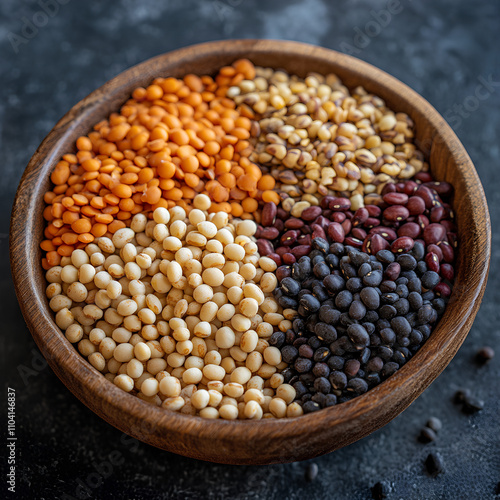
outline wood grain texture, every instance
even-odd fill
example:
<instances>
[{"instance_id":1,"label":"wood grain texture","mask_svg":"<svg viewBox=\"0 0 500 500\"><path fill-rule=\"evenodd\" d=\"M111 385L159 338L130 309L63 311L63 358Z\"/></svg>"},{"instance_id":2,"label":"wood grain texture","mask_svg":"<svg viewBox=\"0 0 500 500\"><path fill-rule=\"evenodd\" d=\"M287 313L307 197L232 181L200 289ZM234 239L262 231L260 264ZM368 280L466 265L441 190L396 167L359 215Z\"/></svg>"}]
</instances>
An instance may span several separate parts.
<instances>
[{"instance_id":1,"label":"wood grain texture","mask_svg":"<svg viewBox=\"0 0 500 500\"><path fill-rule=\"evenodd\" d=\"M490 220L484 192L472 162L453 131L430 104L408 87L386 73L352 57L319 47L293 42L266 40L234 40L197 45L153 58L124 72L81 101L61 119L35 152L20 182L12 212L10 243L11 265L17 296L26 322L41 351L58 377L82 402L108 422L131 436L168 451L203 460L233 464L265 464L309 459L347 445L382 427L402 411L440 374L456 353L469 331L482 299L488 274L491 246ZM258 65L270 66L303 76L310 71L322 73L335 72L350 88L360 85L383 98L392 109L408 113L415 123L417 143L430 160L434 178L452 183L455 188L455 209L460 242L455 287L445 314L429 339L413 358L392 377L367 393L344 404L294 419L253 421L211 421L167 411L147 404L115 387L88 363L65 338L55 323L45 295L45 282L39 247L43 230L43 195L49 186L49 174L62 154L73 149L77 137L88 132L94 124L119 108L135 87L147 85L156 76L181 76L187 73L209 74L241 57L247 57Z\"/></svg>"}]
</instances>

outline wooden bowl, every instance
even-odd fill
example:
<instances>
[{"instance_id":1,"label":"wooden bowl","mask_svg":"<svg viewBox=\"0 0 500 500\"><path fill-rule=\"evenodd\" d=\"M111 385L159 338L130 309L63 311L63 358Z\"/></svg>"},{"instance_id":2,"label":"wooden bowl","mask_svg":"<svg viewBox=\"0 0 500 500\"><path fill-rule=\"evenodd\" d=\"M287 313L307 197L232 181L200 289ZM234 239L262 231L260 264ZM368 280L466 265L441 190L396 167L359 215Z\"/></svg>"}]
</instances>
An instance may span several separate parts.
<instances>
[{"instance_id":1,"label":"wooden bowl","mask_svg":"<svg viewBox=\"0 0 500 500\"><path fill-rule=\"evenodd\" d=\"M379 69L352 57L319 47L293 42L265 40L233 40L197 45L155 57L122 73L78 103L59 121L34 154L22 177L13 207L11 227L11 265L17 296L26 322L38 346L59 378L86 405L110 424L139 440L181 455L214 462L234 464L266 464L307 459L341 448L369 434L387 423L405 409L442 371L454 356L467 335L479 307L486 284L490 257L490 220L485 196L475 168L461 143L445 121L430 104L408 87ZM350 89L361 84L369 91L383 98L393 110L407 113L415 122L418 144L428 157L434 178L452 183L455 188L455 208L460 243L455 286L445 314L428 340L412 359L390 378L365 394L348 402L302 417L282 420L240 421L207 420L168 411L148 404L116 387L91 366L66 339L55 323L45 295L45 282L39 246L44 225L42 214L43 194L49 187L49 173L63 153L73 150L76 138L89 132L94 124L118 109L136 86L145 86L156 76L182 76L187 73L213 74L222 66L242 57L250 58L255 64L283 69L302 76L311 71L322 73L335 72Z\"/></svg>"}]
</instances>

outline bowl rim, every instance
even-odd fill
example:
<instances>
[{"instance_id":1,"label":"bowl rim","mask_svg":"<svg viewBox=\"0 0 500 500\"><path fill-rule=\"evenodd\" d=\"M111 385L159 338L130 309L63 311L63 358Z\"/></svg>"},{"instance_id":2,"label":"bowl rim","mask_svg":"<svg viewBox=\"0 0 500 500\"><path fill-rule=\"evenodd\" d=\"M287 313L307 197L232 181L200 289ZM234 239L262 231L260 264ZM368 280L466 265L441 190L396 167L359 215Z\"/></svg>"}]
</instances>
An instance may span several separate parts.
<instances>
[{"instance_id":1,"label":"bowl rim","mask_svg":"<svg viewBox=\"0 0 500 500\"><path fill-rule=\"evenodd\" d=\"M209 42L186 47L151 58L122 72L80 101L63 116L43 141L31 159L20 181L12 211L10 235L10 254L12 275L18 300L25 320L37 344L58 376L82 402L103 418L125 432L159 447L153 436L159 434L166 440L171 432L188 435L194 440L204 438L223 443L229 440L242 442L242 436L246 433L285 440L293 439L300 432L307 432L312 427L331 428L346 420L354 421L360 417L367 417L390 400L401 398L399 408L389 419L393 418L411 403L439 374L450 361L466 337L478 308L486 285L491 249L491 229L486 199L479 178L472 162L452 129L426 100L406 85L383 71L357 58L328 49L298 42L248 39ZM58 328L55 324L45 298L37 292L39 252L33 252L31 243L38 242L31 215L41 200L41 175L47 175L47 168L57 160L51 153L61 139L72 132L72 122L98 106L106 99L110 87L123 87L152 65L168 66L196 54L196 59L223 52L228 45L242 53L257 54L265 58L268 53L280 51L297 56L327 61L352 70L353 78L370 72L373 79L391 86L390 93L404 93L416 111L427 116L428 121L438 125L457 167L468 178L464 181L479 194L477 206L483 221L481 232L477 232L477 244L483 248L484 258L476 261L477 277L473 287L468 290L465 314L460 318L449 318L455 329L438 341L435 335L439 325L411 361L386 380L363 395L341 404L315 413L293 418L252 421L209 420L168 411L152 405L122 391L89 364ZM117 423L121 414L132 416L135 422L147 422L146 426L133 428ZM438 371L429 375L426 370L438 361L445 363ZM352 441L358 439L387 423L386 419ZM198 458L204 458L185 450L175 452ZM404 392L408 388L412 388L413 395L405 400ZM74 384L84 384L80 391L75 391ZM90 400L86 391L91 391L96 400ZM20 248L16 243L22 239L26 242ZM286 456L276 461L286 461L290 457Z\"/></svg>"}]
</instances>

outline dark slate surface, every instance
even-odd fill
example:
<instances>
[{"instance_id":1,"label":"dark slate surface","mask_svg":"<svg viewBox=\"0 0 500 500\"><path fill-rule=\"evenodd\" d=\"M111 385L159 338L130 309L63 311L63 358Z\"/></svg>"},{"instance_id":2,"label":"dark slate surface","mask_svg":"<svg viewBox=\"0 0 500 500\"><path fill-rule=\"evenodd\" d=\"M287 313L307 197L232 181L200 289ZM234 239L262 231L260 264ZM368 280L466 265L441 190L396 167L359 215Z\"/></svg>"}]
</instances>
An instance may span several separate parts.
<instances>
[{"instance_id":1,"label":"dark slate surface","mask_svg":"<svg viewBox=\"0 0 500 500\"><path fill-rule=\"evenodd\" d=\"M95 416L76 399L43 363L19 312L9 272L7 235L10 209L18 181L31 155L52 126L73 104L124 69L157 54L197 42L234 37L286 38L314 43L356 55L396 76L427 98L450 122L474 161L487 195L495 229L500 205L498 168L500 116L500 77L497 38L500 15L500 4L491 0L415 2L408 0L311 0L307 1L195 0L119 0L111 2L64 0L1 0L0 17L0 135L0 288L3 325L0 343L4 412L7 386L17 389L17 488L13 498L101 498L105 499L176 498L305 498L370 499L370 486L382 478L392 483L391 499L494 499L500 477L500 354L486 367L478 369L472 362L473 353L485 343L500 348L500 298L498 233L494 232L490 279L484 301L467 341L442 376L407 410L384 428L358 443L318 459L319 476L310 484L303 479L307 463L258 467L233 467L206 463L175 456L130 439ZM486 402L485 410L474 416L463 416L449 400L460 384L474 389ZM435 444L425 446L415 441L419 430L429 416L441 417L444 425ZM432 449L441 452L447 472L434 480L425 474L422 462ZM23 26L34 17L40 26L31 38L21 39ZM115 466L101 468L101 476L96 475L96 466L113 458ZM480 92L482 101L473 97L484 80L491 84ZM51 17L43 17L42 3L52 6ZM6 465L2 451L2 498L6 487L3 470ZM22 378L28 367L31 376Z\"/></svg>"}]
</instances>

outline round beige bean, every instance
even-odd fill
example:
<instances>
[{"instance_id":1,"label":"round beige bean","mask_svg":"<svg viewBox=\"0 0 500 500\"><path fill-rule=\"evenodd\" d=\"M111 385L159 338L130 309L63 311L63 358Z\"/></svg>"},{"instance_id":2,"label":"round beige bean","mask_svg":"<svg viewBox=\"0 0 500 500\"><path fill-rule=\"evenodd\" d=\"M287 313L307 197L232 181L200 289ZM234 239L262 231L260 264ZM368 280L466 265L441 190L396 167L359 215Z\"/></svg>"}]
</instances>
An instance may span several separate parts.
<instances>
[{"instance_id":1,"label":"round beige bean","mask_svg":"<svg viewBox=\"0 0 500 500\"><path fill-rule=\"evenodd\" d=\"M207 407L209 403L210 400L210 396L208 391L203 389L196 391L191 398L191 403L196 410L201 410Z\"/></svg>"},{"instance_id":2,"label":"round beige bean","mask_svg":"<svg viewBox=\"0 0 500 500\"><path fill-rule=\"evenodd\" d=\"M219 413L220 417L226 420L236 420L238 417L238 409L237 407L230 404L223 404L219 409Z\"/></svg>"},{"instance_id":3,"label":"round beige bean","mask_svg":"<svg viewBox=\"0 0 500 500\"><path fill-rule=\"evenodd\" d=\"M248 368L244 367L237 367L232 371L231 376L231 382L233 382L238 383L242 385L246 384L251 377L252 373Z\"/></svg>"},{"instance_id":4,"label":"round beige bean","mask_svg":"<svg viewBox=\"0 0 500 500\"><path fill-rule=\"evenodd\" d=\"M179 380L174 377L170 376L162 379L159 384L159 389L162 394L169 398L178 397L181 392L181 384Z\"/></svg>"},{"instance_id":5,"label":"round beige bean","mask_svg":"<svg viewBox=\"0 0 500 500\"><path fill-rule=\"evenodd\" d=\"M174 411L178 411L185 405L185 401L182 397L178 397L165 399L162 404L162 408L168 409Z\"/></svg>"},{"instance_id":6,"label":"round beige bean","mask_svg":"<svg viewBox=\"0 0 500 500\"><path fill-rule=\"evenodd\" d=\"M113 382L116 386L125 391L128 392L132 391L134 387L134 380L129 376L125 374L120 374L114 378Z\"/></svg>"},{"instance_id":7,"label":"round beige bean","mask_svg":"<svg viewBox=\"0 0 500 500\"><path fill-rule=\"evenodd\" d=\"M202 380L203 376L203 375L202 371L198 368L188 368L183 374L183 381L187 384L197 384Z\"/></svg>"},{"instance_id":8,"label":"round beige bean","mask_svg":"<svg viewBox=\"0 0 500 500\"><path fill-rule=\"evenodd\" d=\"M203 375L208 379L212 381L219 381L223 380L226 373L223 367L213 364L208 364L206 365L205 365L202 371Z\"/></svg>"}]
</instances>

